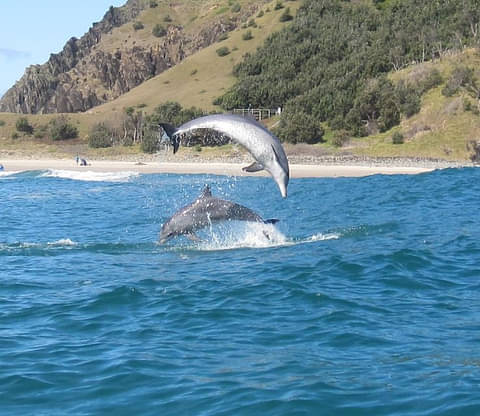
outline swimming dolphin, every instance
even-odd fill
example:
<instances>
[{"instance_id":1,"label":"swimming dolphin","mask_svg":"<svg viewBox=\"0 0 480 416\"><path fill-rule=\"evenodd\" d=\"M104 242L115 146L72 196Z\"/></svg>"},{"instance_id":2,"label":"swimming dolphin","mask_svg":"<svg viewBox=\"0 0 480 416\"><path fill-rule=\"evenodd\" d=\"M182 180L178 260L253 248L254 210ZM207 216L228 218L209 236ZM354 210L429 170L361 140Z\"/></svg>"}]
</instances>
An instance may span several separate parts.
<instances>
[{"instance_id":1,"label":"swimming dolphin","mask_svg":"<svg viewBox=\"0 0 480 416\"><path fill-rule=\"evenodd\" d=\"M277 184L283 197L287 197L287 188L289 180L289 169L288 160L279 139L261 124L253 119L237 115L229 114L216 114L202 117L192 120L184 124L177 128L167 123L159 123L172 142L174 149L174 154L178 150L179 144L178 136L198 129L211 129L219 132L229 137L236 142L245 147L254 158L255 162L242 169L247 172L256 172L264 169L269 172Z\"/></svg>"},{"instance_id":2,"label":"swimming dolphin","mask_svg":"<svg viewBox=\"0 0 480 416\"><path fill-rule=\"evenodd\" d=\"M276 219L263 220L258 214L248 208L230 201L220 199L213 197L209 186L206 185L201 194L194 202L182 208L163 224L159 240L161 244L176 236L184 235L193 241L201 241L196 235L195 231L214 223L229 220L258 222L270 224L274 224L279 221Z\"/></svg>"}]
</instances>

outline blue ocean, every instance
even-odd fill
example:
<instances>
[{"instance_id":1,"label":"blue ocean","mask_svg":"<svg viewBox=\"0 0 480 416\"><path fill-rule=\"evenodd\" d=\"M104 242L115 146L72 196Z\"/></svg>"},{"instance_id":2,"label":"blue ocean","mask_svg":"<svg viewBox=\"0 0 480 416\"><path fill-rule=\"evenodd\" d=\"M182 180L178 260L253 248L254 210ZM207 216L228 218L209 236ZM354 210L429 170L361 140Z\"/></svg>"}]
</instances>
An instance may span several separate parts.
<instances>
[{"instance_id":1,"label":"blue ocean","mask_svg":"<svg viewBox=\"0 0 480 416\"><path fill-rule=\"evenodd\" d=\"M439 170L419 175L378 175L360 178L291 179L285 201L271 178L159 174L140 175L132 172L103 173L53 170L25 172L3 172L0 177L0 415L471 415L480 414L480 170L473 168ZM157 243L161 226L173 213L196 198L209 183L215 196L248 206L264 218L279 218L277 225L234 222L213 225L200 232L201 243L179 237L163 245Z\"/></svg>"}]
</instances>

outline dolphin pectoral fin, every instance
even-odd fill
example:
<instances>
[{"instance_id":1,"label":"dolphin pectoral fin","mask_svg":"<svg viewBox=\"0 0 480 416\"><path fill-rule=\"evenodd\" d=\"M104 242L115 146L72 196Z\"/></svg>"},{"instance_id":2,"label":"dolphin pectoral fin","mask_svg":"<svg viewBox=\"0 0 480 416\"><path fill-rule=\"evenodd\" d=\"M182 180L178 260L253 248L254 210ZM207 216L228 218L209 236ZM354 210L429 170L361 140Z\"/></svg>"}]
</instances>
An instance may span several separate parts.
<instances>
[{"instance_id":1,"label":"dolphin pectoral fin","mask_svg":"<svg viewBox=\"0 0 480 416\"><path fill-rule=\"evenodd\" d=\"M246 167L242 168L243 171L251 173L260 171L264 169L264 166L256 161L250 165Z\"/></svg>"},{"instance_id":2,"label":"dolphin pectoral fin","mask_svg":"<svg viewBox=\"0 0 480 416\"><path fill-rule=\"evenodd\" d=\"M203 241L194 233L193 232L189 233L186 233L185 236L189 239L194 242L199 242Z\"/></svg>"},{"instance_id":3,"label":"dolphin pectoral fin","mask_svg":"<svg viewBox=\"0 0 480 416\"><path fill-rule=\"evenodd\" d=\"M269 235L266 231L263 231L264 236L270 241L271 239Z\"/></svg>"}]
</instances>

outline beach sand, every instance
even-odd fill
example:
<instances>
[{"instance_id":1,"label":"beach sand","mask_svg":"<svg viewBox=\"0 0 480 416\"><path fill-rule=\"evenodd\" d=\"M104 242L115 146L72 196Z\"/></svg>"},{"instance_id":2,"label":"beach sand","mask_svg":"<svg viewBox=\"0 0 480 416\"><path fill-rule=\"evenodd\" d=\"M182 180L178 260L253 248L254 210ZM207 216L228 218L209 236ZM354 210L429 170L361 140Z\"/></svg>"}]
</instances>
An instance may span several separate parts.
<instances>
[{"instance_id":1,"label":"beach sand","mask_svg":"<svg viewBox=\"0 0 480 416\"><path fill-rule=\"evenodd\" d=\"M4 166L5 171L45 170L49 169L62 170L108 172L129 171L143 173L166 173L189 174L212 174L236 176L252 175L251 173L246 173L241 170L246 164L232 163L178 162L180 163L162 162L109 161L103 160L89 160L89 166L80 166L72 159L2 159L1 162ZM417 174L431 171L435 168L408 166L377 166L318 164L290 164L290 176L294 178L313 177L359 177L377 174ZM267 172L260 172L253 175L266 176Z\"/></svg>"}]
</instances>

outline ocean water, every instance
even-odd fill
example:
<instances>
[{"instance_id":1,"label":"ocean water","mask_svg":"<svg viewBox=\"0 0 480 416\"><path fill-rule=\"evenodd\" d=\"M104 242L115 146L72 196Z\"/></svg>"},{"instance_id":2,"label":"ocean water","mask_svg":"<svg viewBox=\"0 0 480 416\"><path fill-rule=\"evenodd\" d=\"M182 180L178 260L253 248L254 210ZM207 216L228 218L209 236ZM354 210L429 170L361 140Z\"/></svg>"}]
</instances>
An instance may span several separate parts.
<instances>
[{"instance_id":1,"label":"ocean water","mask_svg":"<svg viewBox=\"0 0 480 416\"><path fill-rule=\"evenodd\" d=\"M441 170L414 176L400 175L357 178L291 179L288 198L284 201L271 178L200 175L138 175L131 172L111 173L48 171L2 173L0 177L0 415L471 415L480 414L480 170L473 168ZM208 182L214 195L246 205L266 218L280 218L277 225L228 223L204 229L199 244L180 237L163 246L156 243L162 223L182 206L194 200ZM263 235L267 226L271 240Z\"/></svg>"}]
</instances>

